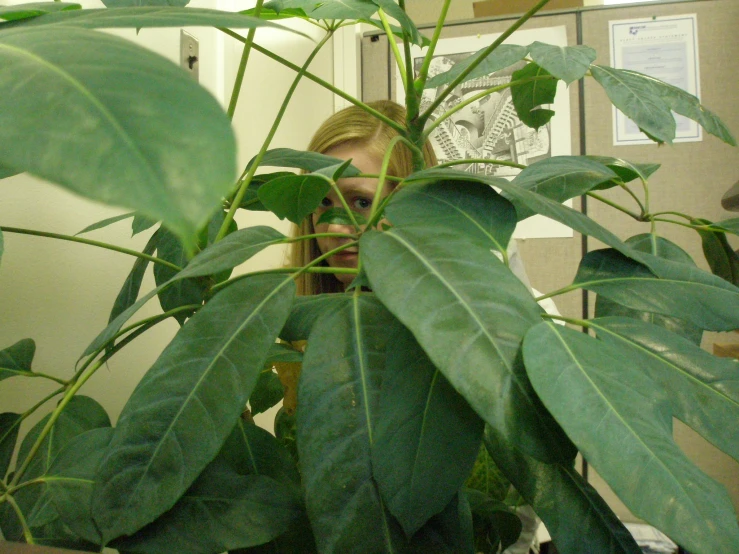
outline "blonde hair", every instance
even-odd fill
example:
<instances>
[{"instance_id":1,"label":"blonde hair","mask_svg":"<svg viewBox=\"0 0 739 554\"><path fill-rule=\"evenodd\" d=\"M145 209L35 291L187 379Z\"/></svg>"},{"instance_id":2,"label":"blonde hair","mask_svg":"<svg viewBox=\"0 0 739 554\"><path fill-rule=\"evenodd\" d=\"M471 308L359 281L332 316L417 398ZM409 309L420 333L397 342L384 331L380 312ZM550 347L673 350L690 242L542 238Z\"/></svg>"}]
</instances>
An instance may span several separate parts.
<instances>
[{"instance_id":1,"label":"blonde hair","mask_svg":"<svg viewBox=\"0 0 739 554\"><path fill-rule=\"evenodd\" d=\"M330 116L318 129L309 143L308 150L319 153L323 153L340 146L349 146L355 148L362 148L379 159L383 158L392 139L399 135L397 131L361 108L353 105ZM331 274L304 273L296 279L298 295L308 295L344 291L343 285ZM389 161L388 175L403 178L413 172L413 156L407 145L400 144L394 148ZM295 242L292 246L290 258L291 264L295 267L305 266L321 254L316 239ZM367 104L372 108L398 124L405 125L406 113L405 108L393 101L383 100ZM297 237L315 233L311 216L307 218L298 226L294 226L292 236ZM436 165L437 161L430 143L426 142L423 148L424 159L427 166ZM389 182L387 186L393 187L395 183Z\"/></svg>"}]
</instances>

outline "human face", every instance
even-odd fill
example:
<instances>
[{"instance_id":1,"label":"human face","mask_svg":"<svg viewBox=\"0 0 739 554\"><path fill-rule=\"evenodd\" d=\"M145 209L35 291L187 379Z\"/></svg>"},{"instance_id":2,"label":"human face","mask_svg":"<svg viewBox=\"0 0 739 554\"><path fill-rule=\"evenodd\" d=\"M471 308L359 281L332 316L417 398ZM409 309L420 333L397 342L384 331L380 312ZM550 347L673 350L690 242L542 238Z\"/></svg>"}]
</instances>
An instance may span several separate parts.
<instances>
[{"instance_id":1,"label":"human face","mask_svg":"<svg viewBox=\"0 0 739 554\"><path fill-rule=\"evenodd\" d=\"M373 178L344 178L337 181L337 185L348 205L352 210L362 215L365 219L369 218L372 203L377 188L378 180ZM381 160L367 153L362 147L343 145L325 151L326 155L345 160L352 159L352 164L363 173L372 174L379 174L381 167ZM313 215L313 225L316 233L339 233L352 234L356 232L352 225L324 224L317 225L317 221L324 212L332 208L343 208L336 191L332 188ZM356 246L334 255L327 259L328 266L338 268L356 268L358 261L358 250ZM316 239L320 252L323 254L351 241L349 238L325 237ZM352 274L336 274L335 277L346 287L356 276ZM386 187L383 191L383 197L387 195L389 191Z\"/></svg>"}]
</instances>

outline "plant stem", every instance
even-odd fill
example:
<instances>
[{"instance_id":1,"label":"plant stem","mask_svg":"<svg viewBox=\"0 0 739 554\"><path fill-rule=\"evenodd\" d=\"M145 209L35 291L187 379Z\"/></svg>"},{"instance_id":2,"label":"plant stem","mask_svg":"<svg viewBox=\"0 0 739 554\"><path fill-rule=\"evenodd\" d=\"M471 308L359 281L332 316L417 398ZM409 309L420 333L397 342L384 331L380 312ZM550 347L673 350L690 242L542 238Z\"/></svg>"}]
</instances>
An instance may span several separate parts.
<instances>
[{"instance_id":1,"label":"plant stem","mask_svg":"<svg viewBox=\"0 0 739 554\"><path fill-rule=\"evenodd\" d=\"M284 244L288 244L305 240L310 240L316 238L349 238L355 240L357 236L343 233L314 233L316 234L304 235L297 237L292 237L287 239L283 241Z\"/></svg>"},{"instance_id":2,"label":"plant stem","mask_svg":"<svg viewBox=\"0 0 739 554\"><path fill-rule=\"evenodd\" d=\"M543 75L539 76L530 77L495 86L478 93L456 105L434 121L431 125L427 126L424 131L424 137L428 137L443 121L455 113L461 110L480 99L485 97L495 92L530 82L541 80L551 80L556 78L550 75Z\"/></svg>"},{"instance_id":3,"label":"plant stem","mask_svg":"<svg viewBox=\"0 0 739 554\"><path fill-rule=\"evenodd\" d=\"M244 46L231 97L227 113L230 120L232 120L234 115L237 103L239 98L245 72L257 27L252 27L248 32ZM257 0L254 12L253 17L259 18L264 0Z\"/></svg>"},{"instance_id":4,"label":"plant stem","mask_svg":"<svg viewBox=\"0 0 739 554\"><path fill-rule=\"evenodd\" d=\"M378 14L384 30L387 36L390 47L399 69L404 90L407 92L409 84L406 73L406 65L403 61L398 46L386 15L383 9L379 7ZM404 40L404 44L408 41Z\"/></svg>"},{"instance_id":5,"label":"plant stem","mask_svg":"<svg viewBox=\"0 0 739 554\"><path fill-rule=\"evenodd\" d=\"M20 524L23 530L24 537L27 544L35 544L34 539L31 533L30 529L20 508L11 495L6 493L0 499L4 498L11 506L15 512L18 518Z\"/></svg>"},{"instance_id":6,"label":"plant stem","mask_svg":"<svg viewBox=\"0 0 739 554\"><path fill-rule=\"evenodd\" d=\"M425 56L417 78L415 84L416 89L422 91L428 78L428 73L439 38L452 0L445 0L434 31L432 38Z\"/></svg>"},{"instance_id":7,"label":"plant stem","mask_svg":"<svg viewBox=\"0 0 739 554\"><path fill-rule=\"evenodd\" d=\"M290 101L299 83L306 72L310 64L321 49L332 36L333 32L329 31L312 51L295 77L284 99L272 126L251 166L246 169L245 172L239 180L239 189L235 196L231 206L217 235L214 242L217 242L226 236L229 227L245 195L249 185L259 166L281 122Z\"/></svg>"},{"instance_id":8,"label":"plant stem","mask_svg":"<svg viewBox=\"0 0 739 554\"><path fill-rule=\"evenodd\" d=\"M55 396L63 392L66 388L66 386L60 388L49 394L30 408L21 414L21 421L25 419L33 413L40 407Z\"/></svg>"},{"instance_id":9,"label":"plant stem","mask_svg":"<svg viewBox=\"0 0 739 554\"><path fill-rule=\"evenodd\" d=\"M536 297L534 299L538 302L542 300L557 296L583 288L583 284L572 284L552 292Z\"/></svg>"},{"instance_id":10,"label":"plant stem","mask_svg":"<svg viewBox=\"0 0 739 554\"><path fill-rule=\"evenodd\" d=\"M341 204L357 233L361 232L361 229L356 219L343 194L335 181L331 178L330 183L332 188L337 195Z\"/></svg>"},{"instance_id":11,"label":"plant stem","mask_svg":"<svg viewBox=\"0 0 739 554\"><path fill-rule=\"evenodd\" d=\"M514 32L519 28L527 21L538 11L550 1L548 0L539 0L539 2L522 16L487 48L482 52L478 56L461 74L457 76L439 96L435 100L432 104L420 117L424 124L437 108L456 87L459 84L488 56Z\"/></svg>"},{"instance_id":12,"label":"plant stem","mask_svg":"<svg viewBox=\"0 0 739 554\"><path fill-rule=\"evenodd\" d=\"M647 213L644 205L635 193L624 183L620 183L620 187L628 193L635 201L639 207L643 218Z\"/></svg>"},{"instance_id":13,"label":"plant stem","mask_svg":"<svg viewBox=\"0 0 739 554\"><path fill-rule=\"evenodd\" d=\"M695 219L693 217L683 213L674 211L661 211L663 212L658 212L651 214L654 218L655 217L663 215L674 215L680 217L681 217L690 221L692 221Z\"/></svg>"},{"instance_id":14,"label":"plant stem","mask_svg":"<svg viewBox=\"0 0 739 554\"><path fill-rule=\"evenodd\" d=\"M83 238L54 233L38 231L12 227L0 226L0 230L4 232L21 234L51 238L90 245L130 255L139 258L145 259L151 262L163 265L180 272L182 268L167 261L144 253L110 244Z\"/></svg>"},{"instance_id":15,"label":"plant stem","mask_svg":"<svg viewBox=\"0 0 739 554\"><path fill-rule=\"evenodd\" d=\"M439 164L434 168L443 168L457 165L472 164L485 164L505 166L521 169L525 169L527 166L510 161L480 158L473 158L471 159L455 160L441 164Z\"/></svg>"},{"instance_id":16,"label":"plant stem","mask_svg":"<svg viewBox=\"0 0 739 554\"><path fill-rule=\"evenodd\" d=\"M640 222L643 218L643 216L627 209L614 202L607 199L596 193L590 192L586 192L587 196L591 197L622 212L630 216L636 220Z\"/></svg>"},{"instance_id":17,"label":"plant stem","mask_svg":"<svg viewBox=\"0 0 739 554\"><path fill-rule=\"evenodd\" d=\"M2 368L9 373L13 373L18 376L23 376L31 378L41 378L53 381L57 383L62 385L66 385L68 383L66 381L60 378L40 372L30 371L19 371L6 368Z\"/></svg>"},{"instance_id":18,"label":"plant stem","mask_svg":"<svg viewBox=\"0 0 739 554\"><path fill-rule=\"evenodd\" d=\"M542 317L552 320L556 320L587 328L591 328L591 324L589 321L580 319L570 318L564 316L545 313L541 313Z\"/></svg>"},{"instance_id":19,"label":"plant stem","mask_svg":"<svg viewBox=\"0 0 739 554\"><path fill-rule=\"evenodd\" d=\"M307 71L305 71L303 76L325 88L338 96L363 109L395 130L400 133L406 133L405 128L364 103L332 85L326 81ZM300 67L285 59L254 43L252 48L273 60L295 71L301 71ZM218 29L225 34L243 42L245 38L230 30L223 28Z\"/></svg>"}]
</instances>

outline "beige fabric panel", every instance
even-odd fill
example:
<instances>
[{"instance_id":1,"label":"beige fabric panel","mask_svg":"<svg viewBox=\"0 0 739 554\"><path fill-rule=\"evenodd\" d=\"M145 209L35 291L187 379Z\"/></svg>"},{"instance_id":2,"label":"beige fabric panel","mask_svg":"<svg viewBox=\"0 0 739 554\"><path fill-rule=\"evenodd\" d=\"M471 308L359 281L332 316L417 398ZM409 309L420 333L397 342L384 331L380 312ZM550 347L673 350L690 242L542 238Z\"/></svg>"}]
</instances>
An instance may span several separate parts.
<instances>
[{"instance_id":1,"label":"beige fabric panel","mask_svg":"<svg viewBox=\"0 0 739 554\"><path fill-rule=\"evenodd\" d=\"M612 110L606 95L597 83L589 79L586 83L585 101L587 153L619 157L636 162L661 163L662 167L650 180L651 211L673 210L713 220L720 220L738 215L722 210L720 203L721 197L739 177L739 149L731 147L704 133L703 142L680 143L669 146L643 145L613 146ZM612 20L697 13L698 28L701 100L707 107L718 114L735 135L739 135L739 111L737 107L735 89L739 72L739 43L736 39L736 29L739 24L739 3L735 0L709 0L703 1L644 6L636 6L583 12L583 42L595 48L599 55L597 63L610 65L608 22ZM731 494L735 507L739 508L739 463L712 446L680 422L675 423L675 438L689 457L711 476L725 485ZM639 233L649 232L648 226L590 199L587 213L624 239ZM700 240L694 231L674 225L659 224L658 233L678 244L692 256L701 267L708 268L702 253ZM713 341L736 342L737 335L706 333L703 346L711 350ZM607 191L604 196L630 208L635 206L622 191ZM623 519L634 519L611 493L606 495ZM602 493L605 489L597 475L591 480ZM603 246L591 239L588 246L592 250Z\"/></svg>"},{"instance_id":2,"label":"beige fabric panel","mask_svg":"<svg viewBox=\"0 0 739 554\"><path fill-rule=\"evenodd\" d=\"M537 291L548 292L561 288L571 283L576 271L581 251L581 240L578 234L571 238L545 239L530 239L519 242L519 249L532 285ZM381 36L374 43L369 36L362 39L363 87L363 100L368 101L387 98L388 76L390 80L389 86L393 98L395 93L395 69L390 70L386 37ZM499 21L475 22L450 25L444 28L441 38L446 38L484 34L499 33L506 30L511 21ZM566 26L569 44L576 44L576 20L573 14L541 16L533 19L523 29L532 29L556 26ZM577 85L573 84L569 89L570 99L571 146L573 154L579 154L579 133L578 94ZM573 317L580 317L582 313L581 295L578 291L555 299L558 308L563 314ZM574 206L579 210L579 201L576 199ZM425 34L431 34L431 29L425 29Z\"/></svg>"}]
</instances>

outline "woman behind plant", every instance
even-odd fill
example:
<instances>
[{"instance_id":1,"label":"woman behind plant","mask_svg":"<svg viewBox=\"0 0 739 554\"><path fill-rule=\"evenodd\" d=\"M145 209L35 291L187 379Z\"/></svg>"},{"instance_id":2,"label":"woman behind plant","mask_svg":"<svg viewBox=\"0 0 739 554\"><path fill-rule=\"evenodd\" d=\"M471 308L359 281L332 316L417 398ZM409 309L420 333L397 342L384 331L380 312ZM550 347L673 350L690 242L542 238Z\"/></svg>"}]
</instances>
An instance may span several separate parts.
<instances>
[{"instance_id":1,"label":"woman behind plant","mask_svg":"<svg viewBox=\"0 0 739 554\"><path fill-rule=\"evenodd\" d=\"M315 133L307 150L343 159L352 159L354 165L364 173L378 174L386 151L390 143L399 133L359 107L352 106L338 112L325 121ZM367 216L378 183L376 178L344 178L337 183L350 208L363 216ZM298 294L307 295L343 291L353 278L352 274L329 274L305 273L300 276L297 282ZM348 241L348 239L331 238L296 242L291 252L291 266L304 266L320 255ZM354 229L349 225L323 224L315 225L321 214L332 207L341 207L333 191L324 200L320 209L294 230L294 236L303 236L320 232L327 232L353 234ZM412 154L404 144L400 143L393 150L389 163L387 175L402 178L408 176L413 170ZM405 125L405 108L389 100L370 102L370 107L399 124ZM323 264L332 267L357 267L357 249L349 249L332 257ZM428 141L423 148L424 159L427 167L436 165L436 157ZM388 182L383 192L386 196L395 186L395 182Z\"/></svg>"}]
</instances>

